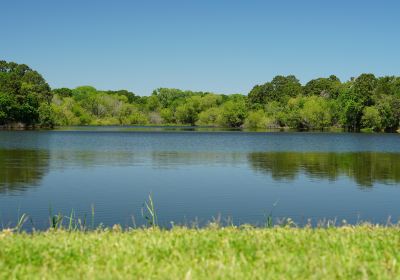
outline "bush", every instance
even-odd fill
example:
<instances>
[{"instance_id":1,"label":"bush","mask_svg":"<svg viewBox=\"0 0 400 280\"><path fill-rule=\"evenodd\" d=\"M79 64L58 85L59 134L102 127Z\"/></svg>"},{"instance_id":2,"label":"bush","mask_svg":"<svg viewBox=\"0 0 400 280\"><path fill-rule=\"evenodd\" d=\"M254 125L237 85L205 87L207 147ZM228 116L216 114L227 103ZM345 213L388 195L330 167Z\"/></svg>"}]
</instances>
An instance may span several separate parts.
<instances>
[{"instance_id":1,"label":"bush","mask_svg":"<svg viewBox=\"0 0 400 280\"><path fill-rule=\"evenodd\" d=\"M195 125L195 124L198 119L198 113L196 109L192 103L187 103L182 105L181 105L176 108L175 116L177 121L182 124L188 124Z\"/></svg>"},{"instance_id":2,"label":"bush","mask_svg":"<svg viewBox=\"0 0 400 280\"><path fill-rule=\"evenodd\" d=\"M220 114L221 114L221 110L218 108L217 108L213 107L215 108L210 108L204 111L199 113L199 119L197 123L199 125L210 125L212 126L217 125L217 120Z\"/></svg>"},{"instance_id":3,"label":"bush","mask_svg":"<svg viewBox=\"0 0 400 280\"><path fill-rule=\"evenodd\" d=\"M218 122L221 126L230 127L238 127L242 126L247 115L247 111L245 102L240 100L238 101L227 101L227 102L223 104L221 113L218 118Z\"/></svg>"},{"instance_id":4,"label":"bush","mask_svg":"<svg viewBox=\"0 0 400 280\"><path fill-rule=\"evenodd\" d=\"M165 124L175 123L176 121L173 110L169 108L165 108L160 111L160 115L162 119L162 122Z\"/></svg>"},{"instance_id":5,"label":"bush","mask_svg":"<svg viewBox=\"0 0 400 280\"><path fill-rule=\"evenodd\" d=\"M378 109L373 106L369 107L365 107L363 111L363 114L361 122L363 128L368 128L373 130L374 131L380 131L382 128L382 120Z\"/></svg>"},{"instance_id":6,"label":"bush","mask_svg":"<svg viewBox=\"0 0 400 280\"><path fill-rule=\"evenodd\" d=\"M327 100L321 97L313 96L305 98L303 107L300 111L300 115L303 128L314 129L322 129L331 125L332 118L329 103Z\"/></svg>"},{"instance_id":7,"label":"bush","mask_svg":"<svg viewBox=\"0 0 400 280\"><path fill-rule=\"evenodd\" d=\"M54 112L51 106L45 103L42 103L39 108L39 123L41 127L52 128L54 127L55 123Z\"/></svg>"},{"instance_id":8,"label":"bush","mask_svg":"<svg viewBox=\"0 0 400 280\"><path fill-rule=\"evenodd\" d=\"M253 111L249 113L245 121L244 126L244 127L249 128L266 128L267 126L267 119L265 114L263 110L259 110L257 111Z\"/></svg>"},{"instance_id":9,"label":"bush","mask_svg":"<svg viewBox=\"0 0 400 280\"><path fill-rule=\"evenodd\" d=\"M136 125L141 125L148 124L149 122L148 117L143 113L139 111L133 113L128 117L129 123L127 124Z\"/></svg>"}]
</instances>

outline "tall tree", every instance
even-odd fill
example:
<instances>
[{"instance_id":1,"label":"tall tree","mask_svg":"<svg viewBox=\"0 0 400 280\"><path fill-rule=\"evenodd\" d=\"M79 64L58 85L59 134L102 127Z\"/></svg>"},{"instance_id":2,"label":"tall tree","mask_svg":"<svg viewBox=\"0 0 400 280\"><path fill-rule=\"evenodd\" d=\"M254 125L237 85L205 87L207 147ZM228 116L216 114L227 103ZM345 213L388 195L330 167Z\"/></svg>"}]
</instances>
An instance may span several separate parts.
<instances>
[{"instance_id":1,"label":"tall tree","mask_svg":"<svg viewBox=\"0 0 400 280\"><path fill-rule=\"evenodd\" d=\"M302 87L298 79L294 75L284 76L279 75L273 78L273 80L262 85L256 85L250 92L248 96L248 102L250 108L259 108L263 106L267 103L274 101L279 101L277 102L283 103L287 102L290 98L298 96L302 94Z\"/></svg>"},{"instance_id":2,"label":"tall tree","mask_svg":"<svg viewBox=\"0 0 400 280\"><path fill-rule=\"evenodd\" d=\"M336 76L332 75L328 78L320 78L314 79L310 81L305 85L304 90L304 94L308 96L315 96L313 95L330 98L335 98L338 96L339 90L341 83L339 79Z\"/></svg>"},{"instance_id":3,"label":"tall tree","mask_svg":"<svg viewBox=\"0 0 400 280\"><path fill-rule=\"evenodd\" d=\"M50 104L52 96L52 94L49 86L43 78L38 72L33 70L24 64L19 64L12 62L0 61L0 91L3 95L0 115L2 115L2 123L7 124L13 122L21 122L28 125L37 123L39 120L39 107L41 103ZM9 103L6 107L8 108L12 107L12 111L7 112L5 108L4 102ZM8 98L3 98L5 94Z\"/></svg>"}]
</instances>

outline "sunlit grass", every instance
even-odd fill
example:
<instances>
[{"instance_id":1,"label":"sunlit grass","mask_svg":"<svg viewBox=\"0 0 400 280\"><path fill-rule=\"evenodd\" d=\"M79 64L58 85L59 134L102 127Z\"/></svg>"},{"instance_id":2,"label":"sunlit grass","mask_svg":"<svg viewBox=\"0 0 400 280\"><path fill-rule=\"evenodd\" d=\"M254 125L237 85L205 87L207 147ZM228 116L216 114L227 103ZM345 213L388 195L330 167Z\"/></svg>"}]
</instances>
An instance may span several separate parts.
<instances>
[{"instance_id":1,"label":"sunlit grass","mask_svg":"<svg viewBox=\"0 0 400 280\"><path fill-rule=\"evenodd\" d=\"M90 279L268 279L302 279L306 278L321 279L400 279L400 232L398 227L384 227L365 225L326 228L303 228L281 227L267 228L210 226L202 229L192 229L181 227L165 230L154 227L122 231L120 227L90 231L82 231L50 230L45 232L21 233L4 230L0 233L0 279L60 279L67 278Z\"/></svg>"}]
</instances>

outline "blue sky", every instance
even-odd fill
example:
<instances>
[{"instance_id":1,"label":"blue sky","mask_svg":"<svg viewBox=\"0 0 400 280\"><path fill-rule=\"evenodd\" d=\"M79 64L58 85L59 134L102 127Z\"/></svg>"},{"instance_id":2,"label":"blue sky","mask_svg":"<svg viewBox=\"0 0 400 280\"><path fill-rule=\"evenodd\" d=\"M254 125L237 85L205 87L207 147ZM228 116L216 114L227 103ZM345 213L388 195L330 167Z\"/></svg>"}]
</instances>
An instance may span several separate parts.
<instances>
[{"instance_id":1,"label":"blue sky","mask_svg":"<svg viewBox=\"0 0 400 280\"><path fill-rule=\"evenodd\" d=\"M377 75L400 75L400 15L400 1L322 0L285 1L225 0L143 0L139 1L65 0L14 0L0 2L1 21L0 36L0 59L27 64L42 73L52 87L75 87L81 85L92 85L100 89L127 89L141 95L149 95L154 88L163 87L210 91L221 93L247 93L255 84L265 82L280 74L295 74L303 83L313 78L335 74L343 80L364 72L371 72Z\"/></svg>"}]
</instances>

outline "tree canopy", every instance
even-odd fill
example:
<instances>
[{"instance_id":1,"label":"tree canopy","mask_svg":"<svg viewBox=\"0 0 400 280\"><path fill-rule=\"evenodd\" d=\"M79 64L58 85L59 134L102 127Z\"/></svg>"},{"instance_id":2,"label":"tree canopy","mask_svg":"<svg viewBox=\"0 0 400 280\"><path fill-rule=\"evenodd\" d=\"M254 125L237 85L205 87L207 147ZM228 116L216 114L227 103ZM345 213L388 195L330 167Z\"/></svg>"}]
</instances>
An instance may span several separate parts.
<instances>
[{"instance_id":1,"label":"tree canopy","mask_svg":"<svg viewBox=\"0 0 400 280\"><path fill-rule=\"evenodd\" d=\"M280 75L262 84L254 86L248 95L236 94L225 95L208 92L200 92L170 88L158 88L149 96L139 96L127 90L99 90L91 86L82 86L75 88L59 88L51 89L42 76L26 65L12 62L0 61L0 125L5 126L17 123L50 127L54 125L144 125L148 124L165 125L193 125L254 128L261 129L286 127L300 129L322 129L333 127L354 131L365 129L371 131L395 131L399 129L400 117L400 77L391 76L379 77L369 73L362 74L343 83L334 75L312 79L304 85L293 75L284 76Z\"/></svg>"},{"instance_id":2,"label":"tree canopy","mask_svg":"<svg viewBox=\"0 0 400 280\"><path fill-rule=\"evenodd\" d=\"M19 64L12 62L0 61L0 124L5 125L13 122L17 123L34 124L39 121L39 108L43 103L42 107L50 104L52 98L50 88L41 75L24 64Z\"/></svg>"}]
</instances>

